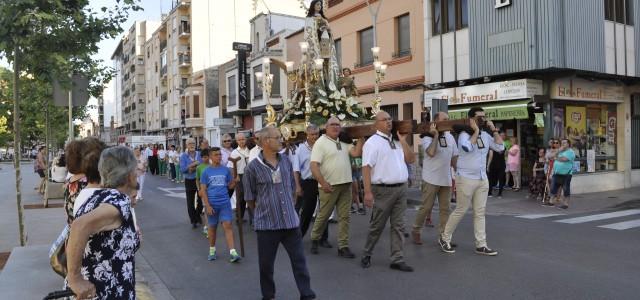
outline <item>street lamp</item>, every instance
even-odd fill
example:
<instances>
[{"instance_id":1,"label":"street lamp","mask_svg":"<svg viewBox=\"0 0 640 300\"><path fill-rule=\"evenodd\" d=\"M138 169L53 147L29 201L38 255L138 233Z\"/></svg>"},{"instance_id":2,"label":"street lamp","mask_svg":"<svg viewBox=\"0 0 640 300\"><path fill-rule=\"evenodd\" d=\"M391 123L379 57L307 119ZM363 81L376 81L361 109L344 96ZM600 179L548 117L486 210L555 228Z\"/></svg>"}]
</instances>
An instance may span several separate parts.
<instances>
[{"instance_id":1,"label":"street lamp","mask_svg":"<svg viewBox=\"0 0 640 300\"><path fill-rule=\"evenodd\" d=\"M272 87L273 81L273 76L270 72L270 58L265 57L262 61L262 72L256 72L255 74L257 83L260 84L263 90L263 100L266 104L267 117L266 118L266 126L276 125L276 113L270 101Z\"/></svg>"}]
</instances>

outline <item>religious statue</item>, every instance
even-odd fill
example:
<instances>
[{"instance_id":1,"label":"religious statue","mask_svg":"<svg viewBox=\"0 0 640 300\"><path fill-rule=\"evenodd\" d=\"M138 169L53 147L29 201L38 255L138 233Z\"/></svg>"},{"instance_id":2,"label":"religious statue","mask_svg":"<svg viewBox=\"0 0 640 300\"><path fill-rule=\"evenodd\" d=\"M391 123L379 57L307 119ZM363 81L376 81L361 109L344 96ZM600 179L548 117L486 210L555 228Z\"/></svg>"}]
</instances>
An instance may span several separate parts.
<instances>
[{"instance_id":1,"label":"religious statue","mask_svg":"<svg viewBox=\"0 0 640 300\"><path fill-rule=\"evenodd\" d=\"M339 80L339 86L345 90L347 98L348 97L357 97L359 96L357 88L355 85L355 82L354 77L351 76L351 70L348 68L343 68L342 75Z\"/></svg>"},{"instance_id":2,"label":"religious statue","mask_svg":"<svg viewBox=\"0 0 640 300\"><path fill-rule=\"evenodd\" d=\"M313 0L309 8L305 21L304 40L308 45L304 63L310 71L315 67L316 59L323 59L323 64L321 76L315 83L321 85L327 91L330 84L336 85L339 73L339 69L333 37L328 21L324 14L323 0Z\"/></svg>"}]
</instances>

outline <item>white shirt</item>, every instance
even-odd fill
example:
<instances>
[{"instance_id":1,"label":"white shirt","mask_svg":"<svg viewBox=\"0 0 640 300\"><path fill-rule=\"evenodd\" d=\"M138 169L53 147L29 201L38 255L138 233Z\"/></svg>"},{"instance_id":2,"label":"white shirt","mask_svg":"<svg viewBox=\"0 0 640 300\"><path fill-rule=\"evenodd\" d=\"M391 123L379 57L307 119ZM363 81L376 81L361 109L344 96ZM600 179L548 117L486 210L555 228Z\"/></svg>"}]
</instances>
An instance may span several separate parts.
<instances>
[{"instance_id":1,"label":"white shirt","mask_svg":"<svg viewBox=\"0 0 640 300\"><path fill-rule=\"evenodd\" d=\"M262 149L261 147L256 145L256 146L251 149L249 153L249 157L248 162L249 163L255 159L256 158L257 158L260 153Z\"/></svg>"},{"instance_id":2,"label":"white shirt","mask_svg":"<svg viewBox=\"0 0 640 300\"><path fill-rule=\"evenodd\" d=\"M457 161L457 175L470 179L481 180L487 179L486 168L486 162L489 149L499 152L504 152L504 144L497 144L494 142L494 138L484 131L481 131L476 144L470 144L470 135L465 132L461 132L458 138L459 157ZM479 144L484 147L479 147Z\"/></svg>"},{"instance_id":3,"label":"white shirt","mask_svg":"<svg viewBox=\"0 0 640 300\"><path fill-rule=\"evenodd\" d=\"M378 130L375 135L371 136L364 144L363 149L362 166L371 166L371 184L391 184L404 183L408 181L408 169L404 158L404 154L402 146L398 141L392 141L395 145L395 149L392 149L389 141L393 139Z\"/></svg>"},{"instance_id":4,"label":"white shirt","mask_svg":"<svg viewBox=\"0 0 640 300\"><path fill-rule=\"evenodd\" d=\"M424 153L422 172L422 180L433 185L442 186L452 186L451 161L452 157L459 155L459 151L454 137L449 132L445 132L444 134L439 136L438 140L434 141L432 137L427 136L423 137L421 141ZM427 154L427 150L433 141L437 144L435 154L432 158ZM440 140L444 138L446 142L445 148L441 145Z\"/></svg>"},{"instance_id":5,"label":"white shirt","mask_svg":"<svg viewBox=\"0 0 640 300\"><path fill-rule=\"evenodd\" d=\"M170 165L171 163L175 164L178 163L177 158L178 160L178 155L176 151L174 150L169 150L168 153L169 161Z\"/></svg>"},{"instance_id":6,"label":"white shirt","mask_svg":"<svg viewBox=\"0 0 640 300\"><path fill-rule=\"evenodd\" d=\"M302 180L312 179L312 175L310 167L310 160L312 148L309 145L307 141L297 148L297 149L293 166L294 171L299 172Z\"/></svg>"},{"instance_id":7,"label":"white shirt","mask_svg":"<svg viewBox=\"0 0 640 300\"><path fill-rule=\"evenodd\" d=\"M148 157L153 155L153 150L150 148L148 146L145 150L144 154Z\"/></svg>"},{"instance_id":8,"label":"white shirt","mask_svg":"<svg viewBox=\"0 0 640 300\"><path fill-rule=\"evenodd\" d=\"M158 155L159 159L164 160L166 156L166 150L158 150Z\"/></svg>"},{"instance_id":9,"label":"white shirt","mask_svg":"<svg viewBox=\"0 0 640 300\"><path fill-rule=\"evenodd\" d=\"M57 165L57 162L55 162L52 167L51 170L51 180L55 182L61 183L65 182L65 179L67 175L67 168L64 166L61 167Z\"/></svg>"},{"instance_id":10,"label":"white shirt","mask_svg":"<svg viewBox=\"0 0 640 300\"><path fill-rule=\"evenodd\" d=\"M245 173L244 172L245 168L248 163L250 152L249 150L246 146L243 150L239 147L232 151L230 157L234 159L237 158L242 158L236 162L236 165L238 169L236 173L240 175ZM233 169L233 162L229 161L228 162L227 167Z\"/></svg>"},{"instance_id":11,"label":"white shirt","mask_svg":"<svg viewBox=\"0 0 640 300\"><path fill-rule=\"evenodd\" d=\"M73 214L75 215L80 207L88 200L90 196L92 196L95 191L101 190L101 188L85 188L80 191L80 192L76 198L73 208Z\"/></svg>"},{"instance_id":12,"label":"white shirt","mask_svg":"<svg viewBox=\"0 0 640 300\"><path fill-rule=\"evenodd\" d=\"M222 157L221 162L221 166L228 166L228 160L233 150L233 149L230 150L226 148L221 148L221 153Z\"/></svg>"}]
</instances>

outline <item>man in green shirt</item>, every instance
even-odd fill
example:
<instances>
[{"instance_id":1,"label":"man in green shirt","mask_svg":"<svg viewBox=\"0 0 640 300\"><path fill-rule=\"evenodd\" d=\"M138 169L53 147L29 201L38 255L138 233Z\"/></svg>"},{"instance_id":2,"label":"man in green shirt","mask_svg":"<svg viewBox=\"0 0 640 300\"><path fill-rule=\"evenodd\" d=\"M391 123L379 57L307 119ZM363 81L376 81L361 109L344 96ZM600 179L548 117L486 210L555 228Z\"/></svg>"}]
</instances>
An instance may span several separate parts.
<instances>
[{"instance_id":1,"label":"man in green shirt","mask_svg":"<svg viewBox=\"0 0 640 300\"><path fill-rule=\"evenodd\" d=\"M202 174L210 165L209 152L209 148L204 148L199 152L201 152L200 154L202 161L196 168L196 185L199 190L198 191L198 198L202 199L202 193L206 193L206 190L200 190L200 179ZM203 234L207 235L208 233L208 229L206 220L203 220L203 224L205 224L203 230Z\"/></svg>"}]
</instances>

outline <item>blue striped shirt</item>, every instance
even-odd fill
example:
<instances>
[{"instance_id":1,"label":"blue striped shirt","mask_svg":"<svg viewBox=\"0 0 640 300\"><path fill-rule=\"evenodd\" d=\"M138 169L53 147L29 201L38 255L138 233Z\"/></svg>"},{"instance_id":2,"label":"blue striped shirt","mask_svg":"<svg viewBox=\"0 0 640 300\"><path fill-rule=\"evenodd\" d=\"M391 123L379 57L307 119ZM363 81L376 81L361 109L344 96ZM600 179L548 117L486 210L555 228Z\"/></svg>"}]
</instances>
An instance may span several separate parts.
<instances>
[{"instance_id":1,"label":"blue striped shirt","mask_svg":"<svg viewBox=\"0 0 640 300\"><path fill-rule=\"evenodd\" d=\"M246 201L255 201L254 224L256 230L277 230L298 228L299 224L299 219L294 206L294 199L295 183L291 161L285 155L277 154L278 163L275 168L265 161L261 152L257 158L250 162L246 169L243 177L244 195ZM281 179L280 183L273 183L272 175L279 170Z\"/></svg>"}]
</instances>

